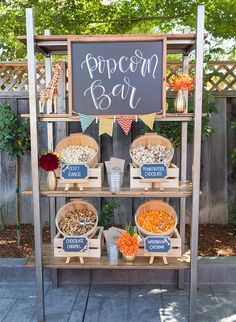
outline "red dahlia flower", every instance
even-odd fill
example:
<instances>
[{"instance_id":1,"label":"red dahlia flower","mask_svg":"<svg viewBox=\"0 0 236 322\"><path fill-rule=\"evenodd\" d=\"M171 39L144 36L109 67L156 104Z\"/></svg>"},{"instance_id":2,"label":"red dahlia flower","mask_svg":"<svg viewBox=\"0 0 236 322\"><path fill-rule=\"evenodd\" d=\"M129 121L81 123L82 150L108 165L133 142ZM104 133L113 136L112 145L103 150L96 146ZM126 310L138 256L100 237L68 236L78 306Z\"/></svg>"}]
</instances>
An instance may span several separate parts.
<instances>
[{"instance_id":1,"label":"red dahlia flower","mask_svg":"<svg viewBox=\"0 0 236 322\"><path fill-rule=\"evenodd\" d=\"M43 170L48 171L55 171L59 166L59 165L60 160L57 155L51 152L49 152L47 153L42 155L39 159L39 165Z\"/></svg>"}]
</instances>

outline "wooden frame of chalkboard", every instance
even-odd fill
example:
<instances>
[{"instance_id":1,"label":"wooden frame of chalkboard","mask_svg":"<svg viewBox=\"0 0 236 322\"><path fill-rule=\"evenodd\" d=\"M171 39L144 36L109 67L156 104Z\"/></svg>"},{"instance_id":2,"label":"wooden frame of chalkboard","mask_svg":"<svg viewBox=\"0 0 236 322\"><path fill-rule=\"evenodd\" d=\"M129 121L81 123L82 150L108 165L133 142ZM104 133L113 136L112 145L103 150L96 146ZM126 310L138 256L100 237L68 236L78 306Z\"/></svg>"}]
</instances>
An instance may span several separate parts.
<instances>
[{"instance_id":1,"label":"wooden frame of chalkboard","mask_svg":"<svg viewBox=\"0 0 236 322\"><path fill-rule=\"evenodd\" d=\"M73 117L81 113L98 117L110 117L128 115L136 116L152 113L156 113L158 118L166 116L166 37L162 37L155 35L104 35L88 36L84 35L82 36L72 36L68 37L68 82L69 116ZM118 55L118 59L104 57L107 52ZM145 48L145 54L149 54L149 58L143 56L140 47ZM89 52L87 50L93 51L97 50L96 56ZM138 90L142 92L142 98L138 95ZM134 46L138 43L139 47L136 51ZM126 68L126 71L122 65L123 61ZM98 75L102 80L95 79ZM129 59L130 65L125 64ZM106 93L106 85L108 85L108 90ZM136 71L140 72L139 78ZM133 56L127 57L134 52ZM118 68L120 73L116 73ZM119 56L122 52L123 56Z\"/></svg>"}]
</instances>

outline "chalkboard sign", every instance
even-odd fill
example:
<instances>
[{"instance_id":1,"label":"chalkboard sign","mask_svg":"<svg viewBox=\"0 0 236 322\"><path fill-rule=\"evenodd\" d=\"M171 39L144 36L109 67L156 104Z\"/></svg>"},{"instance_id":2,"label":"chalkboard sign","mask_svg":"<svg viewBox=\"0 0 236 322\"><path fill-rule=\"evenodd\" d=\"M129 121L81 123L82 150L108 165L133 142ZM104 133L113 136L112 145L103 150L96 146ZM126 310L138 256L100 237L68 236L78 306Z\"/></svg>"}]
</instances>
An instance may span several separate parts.
<instances>
[{"instance_id":1,"label":"chalkboard sign","mask_svg":"<svg viewBox=\"0 0 236 322\"><path fill-rule=\"evenodd\" d=\"M144 179L161 179L166 178L167 174L167 166L164 164L145 164L141 166L141 177Z\"/></svg>"},{"instance_id":2,"label":"chalkboard sign","mask_svg":"<svg viewBox=\"0 0 236 322\"><path fill-rule=\"evenodd\" d=\"M61 168L61 178L65 180L71 180L86 179L88 176L88 166L84 164L64 164Z\"/></svg>"},{"instance_id":3,"label":"chalkboard sign","mask_svg":"<svg viewBox=\"0 0 236 322\"><path fill-rule=\"evenodd\" d=\"M144 239L144 250L149 253L167 253L172 249L171 242L169 238L165 236L150 236Z\"/></svg>"},{"instance_id":4,"label":"chalkboard sign","mask_svg":"<svg viewBox=\"0 0 236 322\"><path fill-rule=\"evenodd\" d=\"M69 110L70 116L80 113L91 115L141 115L150 113L165 114L165 71L166 49L166 39L153 35L145 36L78 36L74 38L69 37Z\"/></svg>"},{"instance_id":5,"label":"chalkboard sign","mask_svg":"<svg viewBox=\"0 0 236 322\"><path fill-rule=\"evenodd\" d=\"M84 252L88 250L88 241L87 237L79 237L81 236L76 237L72 236L74 237L65 237L63 240L63 250L66 252Z\"/></svg>"}]
</instances>

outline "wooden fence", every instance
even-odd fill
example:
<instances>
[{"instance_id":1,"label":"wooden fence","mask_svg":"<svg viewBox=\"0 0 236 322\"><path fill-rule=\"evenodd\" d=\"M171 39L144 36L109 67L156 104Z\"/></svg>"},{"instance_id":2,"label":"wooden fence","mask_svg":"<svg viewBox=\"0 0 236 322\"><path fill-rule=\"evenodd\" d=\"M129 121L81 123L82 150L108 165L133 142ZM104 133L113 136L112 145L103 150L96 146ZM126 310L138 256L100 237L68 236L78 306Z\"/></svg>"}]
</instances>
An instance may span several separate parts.
<instances>
[{"instance_id":1,"label":"wooden fence","mask_svg":"<svg viewBox=\"0 0 236 322\"><path fill-rule=\"evenodd\" d=\"M229 92L236 91L236 61L228 62L230 61L217 62L208 62L205 66L205 91L222 92L226 91ZM18 62L16 63L0 63L0 90L6 92L28 92L28 85L27 64L23 62ZM44 87L45 83L45 71L44 64L37 64L37 88L39 91ZM167 79L173 75L175 75L182 71L182 63L178 63L167 63ZM190 65L190 74L194 74L194 65Z\"/></svg>"},{"instance_id":2,"label":"wooden fence","mask_svg":"<svg viewBox=\"0 0 236 322\"><path fill-rule=\"evenodd\" d=\"M201 190L202 190L200 218L201 223L220 223L224 224L228 222L228 212L231 218L236 215L231 210L236 208L236 181L234 177L236 172L230 158L230 154L236 142L236 131L231 129L230 122L236 119L236 62L210 62L205 67L205 90L214 93L219 112L212 117L211 124L215 129L215 133L208 139L203 138L202 155ZM9 102L18 114L28 113L28 86L27 67L26 63L0 63L0 103ZM142 125L138 122L133 124L131 133L126 137L119 127L115 124L113 138L106 136L99 137L97 125L89 128L88 133L96 138L100 146L100 159L103 163L112 156L126 159L126 172L128 172L128 165L130 161L128 152L132 140L141 133ZM15 163L5 153L0 153L0 204L5 205L4 219L6 223L14 223L15 202ZM136 199L124 198L119 200L119 209L115 212L114 223L119 224L132 219L132 214L143 200L142 198ZM67 124L54 124L56 136L55 135L55 144L67 133L81 131L79 122L72 122ZM30 185L31 180L30 167L30 156L27 152L21 162L22 190ZM22 222L32 222L31 203L31 197L22 197L21 204L21 214ZM37 87L39 92L45 84L45 73L44 64L39 64L37 68ZM39 123L41 133L40 138L40 145L42 149L47 146L46 123ZM170 63L167 69L167 78L181 71L181 63ZM43 217L44 222L49 222L48 199L44 198L42 205ZM108 201L104 198L100 200L95 199L91 200L99 210L103 203ZM189 145L188 177L191 178L191 154L192 146ZM66 97L61 97L59 109L65 109ZM67 71L66 64L64 64L64 89L67 85ZM175 162L179 164L180 159L178 149L175 154ZM190 72L194 74L194 69L191 64ZM178 200L172 200L178 208ZM58 206L65 201L59 200ZM167 95L172 96L172 92Z\"/></svg>"}]
</instances>

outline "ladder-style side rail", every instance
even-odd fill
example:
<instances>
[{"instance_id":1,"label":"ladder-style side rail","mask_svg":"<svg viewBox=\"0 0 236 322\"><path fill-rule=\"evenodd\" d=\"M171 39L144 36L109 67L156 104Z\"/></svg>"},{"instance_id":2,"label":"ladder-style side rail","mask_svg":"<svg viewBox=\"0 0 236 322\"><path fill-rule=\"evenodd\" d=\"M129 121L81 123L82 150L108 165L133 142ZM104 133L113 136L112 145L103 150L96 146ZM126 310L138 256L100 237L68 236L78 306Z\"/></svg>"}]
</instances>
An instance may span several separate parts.
<instances>
[{"instance_id":1,"label":"ladder-style side rail","mask_svg":"<svg viewBox=\"0 0 236 322\"><path fill-rule=\"evenodd\" d=\"M28 68L29 86L29 96L30 118L31 151L31 163L33 198L32 197L33 204L34 226L35 250L35 259L36 281L36 301L37 313L38 321L43 322L45 318L44 301L44 288L43 273L42 250L42 237L41 220L40 203L39 180L38 153L38 136L37 113L37 100L36 77L36 62L34 40L34 23L33 10L29 7L26 11L26 19L27 41Z\"/></svg>"},{"instance_id":2,"label":"ladder-style side rail","mask_svg":"<svg viewBox=\"0 0 236 322\"><path fill-rule=\"evenodd\" d=\"M195 92L194 103L195 108L194 129L193 153L192 182L193 186L192 203L191 237L190 245L191 253L190 288L189 315L189 322L196 322L196 310L197 288L197 270L198 248L198 240L199 218L199 207L200 175L201 147L201 139L202 117L202 99L203 77L203 60L204 38L204 6L200 5L202 6L198 6L197 13L197 33L195 58L196 60Z\"/></svg>"}]
</instances>

